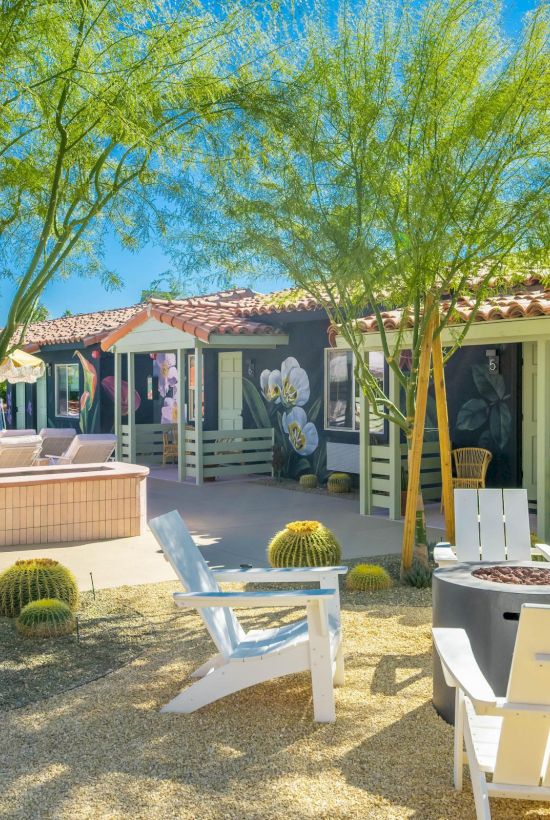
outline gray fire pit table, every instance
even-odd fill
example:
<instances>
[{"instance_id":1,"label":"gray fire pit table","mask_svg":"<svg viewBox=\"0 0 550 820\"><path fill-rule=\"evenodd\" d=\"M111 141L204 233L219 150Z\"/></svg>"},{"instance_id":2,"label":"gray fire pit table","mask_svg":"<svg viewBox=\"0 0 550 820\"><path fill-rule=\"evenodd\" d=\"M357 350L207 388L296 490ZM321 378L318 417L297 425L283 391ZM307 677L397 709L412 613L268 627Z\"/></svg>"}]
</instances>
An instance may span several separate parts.
<instances>
[{"instance_id":1,"label":"gray fire pit table","mask_svg":"<svg viewBox=\"0 0 550 820\"><path fill-rule=\"evenodd\" d=\"M479 578L472 574L477 568L498 567L528 567L550 569L550 563L536 562L507 562L491 564L482 563L463 563L451 568L436 569L433 576L433 626L462 628L466 631L479 666L497 696L504 696L506 692L521 607L525 603L550 604L550 584L540 585L523 585L490 581ZM438 656L434 651L433 703L438 713L449 723L454 723L454 690L446 685Z\"/></svg>"}]
</instances>

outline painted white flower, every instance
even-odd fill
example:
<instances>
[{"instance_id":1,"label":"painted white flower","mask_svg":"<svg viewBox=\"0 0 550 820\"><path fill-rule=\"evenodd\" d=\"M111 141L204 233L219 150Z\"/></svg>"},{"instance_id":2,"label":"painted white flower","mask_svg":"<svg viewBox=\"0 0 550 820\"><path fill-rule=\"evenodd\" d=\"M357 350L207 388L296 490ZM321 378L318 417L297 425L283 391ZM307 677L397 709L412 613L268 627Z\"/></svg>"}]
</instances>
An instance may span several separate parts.
<instances>
[{"instance_id":1,"label":"painted white flower","mask_svg":"<svg viewBox=\"0 0 550 820\"><path fill-rule=\"evenodd\" d=\"M178 420L178 404L176 399L170 397L166 397L163 406L161 409L161 423L170 423L175 424Z\"/></svg>"},{"instance_id":2,"label":"painted white flower","mask_svg":"<svg viewBox=\"0 0 550 820\"><path fill-rule=\"evenodd\" d=\"M276 369L272 371L266 369L262 371L260 378L260 384L262 393L267 401L274 401L277 405L281 400L282 379L280 371Z\"/></svg>"},{"instance_id":3,"label":"painted white flower","mask_svg":"<svg viewBox=\"0 0 550 820\"><path fill-rule=\"evenodd\" d=\"M158 370L158 384L159 394L164 397L168 394L169 390L176 386L178 381L178 373L176 365L176 354L170 353L161 353L157 355L155 362Z\"/></svg>"},{"instance_id":4,"label":"painted white flower","mask_svg":"<svg viewBox=\"0 0 550 820\"><path fill-rule=\"evenodd\" d=\"M298 454L306 456L314 452L318 446L319 438L317 430L315 426L312 422L308 422L306 412L300 407L295 407L288 412L283 414L282 423L284 431L288 434L290 442L293 448Z\"/></svg>"},{"instance_id":5,"label":"painted white flower","mask_svg":"<svg viewBox=\"0 0 550 820\"><path fill-rule=\"evenodd\" d=\"M281 377L282 381L281 396L282 403L286 407L302 406L306 404L310 396L310 388L308 375L304 369L300 367L299 362L293 357L288 357L282 362L281 369Z\"/></svg>"}]
</instances>

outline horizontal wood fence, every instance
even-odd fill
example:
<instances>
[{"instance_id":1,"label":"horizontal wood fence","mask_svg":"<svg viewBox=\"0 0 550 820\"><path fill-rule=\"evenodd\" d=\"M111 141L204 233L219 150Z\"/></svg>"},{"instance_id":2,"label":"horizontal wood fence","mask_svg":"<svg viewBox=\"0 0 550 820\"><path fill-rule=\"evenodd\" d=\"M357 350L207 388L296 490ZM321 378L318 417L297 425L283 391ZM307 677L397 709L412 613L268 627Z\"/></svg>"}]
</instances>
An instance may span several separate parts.
<instances>
[{"instance_id":1,"label":"horizontal wood fence","mask_svg":"<svg viewBox=\"0 0 550 820\"><path fill-rule=\"evenodd\" d=\"M274 428L223 430L203 431L201 439L202 446L197 448L197 435L194 429L185 429L185 453L186 475L191 478L196 478L199 469L202 478L212 478L252 474L272 474L272 461L274 437ZM173 425L161 424L144 424L134 426L134 459L137 463L148 464L161 464L163 459L163 433L173 430ZM122 425L122 461L130 461L132 448L130 426Z\"/></svg>"}]
</instances>

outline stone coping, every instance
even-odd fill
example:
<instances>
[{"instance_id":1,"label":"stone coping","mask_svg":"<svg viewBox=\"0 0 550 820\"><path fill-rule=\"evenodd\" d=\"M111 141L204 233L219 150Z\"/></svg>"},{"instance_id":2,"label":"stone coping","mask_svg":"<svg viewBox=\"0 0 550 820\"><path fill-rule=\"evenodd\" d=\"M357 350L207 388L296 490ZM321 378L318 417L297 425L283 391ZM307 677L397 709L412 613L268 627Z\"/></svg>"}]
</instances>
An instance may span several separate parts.
<instances>
[{"instance_id":1,"label":"stone coping","mask_svg":"<svg viewBox=\"0 0 550 820\"><path fill-rule=\"evenodd\" d=\"M532 561L517 561L495 560L497 561L473 562L460 563L456 566L434 569L434 577L440 581L469 587L475 590L508 593L517 593L525 596L540 595L548 595L550 591L550 584L544 585L531 585L506 583L480 578L473 575L473 571L491 565L530 567L539 569L548 567L544 562Z\"/></svg>"},{"instance_id":2,"label":"stone coping","mask_svg":"<svg viewBox=\"0 0 550 820\"><path fill-rule=\"evenodd\" d=\"M146 478L149 474L149 467L121 462L107 462L101 463L36 466L0 468L0 488L62 482L69 481L80 481L131 478Z\"/></svg>"}]
</instances>

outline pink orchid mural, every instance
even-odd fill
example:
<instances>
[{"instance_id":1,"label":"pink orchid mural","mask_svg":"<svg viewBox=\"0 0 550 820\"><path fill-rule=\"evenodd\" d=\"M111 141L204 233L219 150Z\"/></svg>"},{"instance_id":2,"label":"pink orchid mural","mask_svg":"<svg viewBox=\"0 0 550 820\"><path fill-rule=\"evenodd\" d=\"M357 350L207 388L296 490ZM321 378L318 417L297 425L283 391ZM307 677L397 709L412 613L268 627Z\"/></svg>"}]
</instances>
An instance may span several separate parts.
<instances>
[{"instance_id":1,"label":"pink orchid mural","mask_svg":"<svg viewBox=\"0 0 550 820\"><path fill-rule=\"evenodd\" d=\"M108 376L101 380L101 387L109 398L114 402L115 394L115 381L114 376ZM121 386L121 415L124 416L128 414L128 382L122 379ZM134 393L135 409L137 411L141 404L141 398L137 390Z\"/></svg>"}]
</instances>

